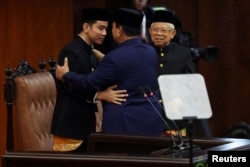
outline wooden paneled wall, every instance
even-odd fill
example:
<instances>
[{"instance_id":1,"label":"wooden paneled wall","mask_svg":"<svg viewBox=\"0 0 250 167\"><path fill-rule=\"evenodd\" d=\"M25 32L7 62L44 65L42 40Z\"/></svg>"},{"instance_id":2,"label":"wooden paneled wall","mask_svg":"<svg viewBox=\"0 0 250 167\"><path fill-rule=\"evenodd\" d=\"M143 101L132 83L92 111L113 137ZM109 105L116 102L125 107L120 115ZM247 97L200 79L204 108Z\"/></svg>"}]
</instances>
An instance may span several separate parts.
<instances>
[{"instance_id":1,"label":"wooden paneled wall","mask_svg":"<svg viewBox=\"0 0 250 167\"><path fill-rule=\"evenodd\" d=\"M224 135L227 129L234 124L243 121L250 123L250 109L249 105L250 97L250 58L249 41L250 35L248 31L250 27L250 0L201 0L151 0L151 5L160 6L165 6L173 10L175 10L182 23L184 31L191 32L196 41L198 47L204 47L208 45L216 45L219 49L219 60L212 62L208 62L201 59L198 64L198 72L204 75L213 112L213 116L209 121L213 136L219 137ZM6 125L6 106L3 96L3 86L5 78L4 70L8 64L14 67L22 59L26 59L35 67L41 57L47 60L52 56L56 57L63 46L72 39L76 32L76 28L80 13L81 7L100 7L105 6L105 0L91 0L93 1L82 0L0 0L0 56L1 60L0 73L0 78L2 82L0 101L0 155L5 151Z\"/></svg>"},{"instance_id":2,"label":"wooden paneled wall","mask_svg":"<svg viewBox=\"0 0 250 167\"><path fill-rule=\"evenodd\" d=\"M4 0L0 0L0 57L1 61L0 72L1 87L0 92L0 112L0 156L5 151L6 145L6 104L3 97L3 85L5 81L5 68L10 64L13 70L22 58L26 60L34 67L38 69L38 63L41 58L48 61L51 56L57 57L60 50L66 43L72 39L73 29L73 7L71 0Z\"/></svg>"},{"instance_id":3,"label":"wooden paneled wall","mask_svg":"<svg viewBox=\"0 0 250 167\"><path fill-rule=\"evenodd\" d=\"M250 36L249 30L250 26L250 7L249 9L250 1L248 0L241 0L237 1L231 0L222 0L218 1L214 0L206 0L204 1L198 1L198 26L199 24L198 31L199 35L198 42L200 46L204 46L208 44L213 44L219 47L219 59L215 62L208 62L200 61L199 66L199 70L205 77L213 111L213 116L210 121L214 135L219 136L223 135L229 127L239 122L243 121L250 124L250 108L249 104L250 100L250 52L249 48L250 44L249 40Z\"/></svg>"}]
</instances>

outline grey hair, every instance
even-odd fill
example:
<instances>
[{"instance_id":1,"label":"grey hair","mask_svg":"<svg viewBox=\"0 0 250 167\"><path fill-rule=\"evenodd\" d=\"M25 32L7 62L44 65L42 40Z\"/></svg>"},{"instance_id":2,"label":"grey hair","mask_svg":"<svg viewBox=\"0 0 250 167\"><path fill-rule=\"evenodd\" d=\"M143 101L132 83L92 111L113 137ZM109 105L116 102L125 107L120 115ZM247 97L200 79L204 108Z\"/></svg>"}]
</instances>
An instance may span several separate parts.
<instances>
[{"instance_id":1,"label":"grey hair","mask_svg":"<svg viewBox=\"0 0 250 167\"><path fill-rule=\"evenodd\" d=\"M176 29L175 28L174 24L170 23L164 22L165 23L172 29ZM151 26L152 28L152 25L155 23L152 23Z\"/></svg>"}]
</instances>

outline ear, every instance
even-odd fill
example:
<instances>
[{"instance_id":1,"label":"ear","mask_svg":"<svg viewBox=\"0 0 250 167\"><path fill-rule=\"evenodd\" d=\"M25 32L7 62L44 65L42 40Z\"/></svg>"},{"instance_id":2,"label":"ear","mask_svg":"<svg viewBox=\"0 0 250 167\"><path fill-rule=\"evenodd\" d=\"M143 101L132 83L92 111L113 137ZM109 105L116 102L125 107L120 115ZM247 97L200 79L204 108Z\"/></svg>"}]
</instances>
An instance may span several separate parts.
<instances>
[{"instance_id":1,"label":"ear","mask_svg":"<svg viewBox=\"0 0 250 167\"><path fill-rule=\"evenodd\" d=\"M151 37L152 35L152 27L149 27L149 33Z\"/></svg>"},{"instance_id":2,"label":"ear","mask_svg":"<svg viewBox=\"0 0 250 167\"><path fill-rule=\"evenodd\" d=\"M89 31L89 27L90 27L88 23L83 23L82 27L83 25L83 30L84 32L88 32Z\"/></svg>"},{"instance_id":3,"label":"ear","mask_svg":"<svg viewBox=\"0 0 250 167\"><path fill-rule=\"evenodd\" d=\"M174 38L176 34L176 30L174 29L171 33L171 39L173 39Z\"/></svg>"},{"instance_id":4,"label":"ear","mask_svg":"<svg viewBox=\"0 0 250 167\"><path fill-rule=\"evenodd\" d=\"M119 31L118 32L120 37L123 33L123 29L122 26L119 26L118 29Z\"/></svg>"}]
</instances>

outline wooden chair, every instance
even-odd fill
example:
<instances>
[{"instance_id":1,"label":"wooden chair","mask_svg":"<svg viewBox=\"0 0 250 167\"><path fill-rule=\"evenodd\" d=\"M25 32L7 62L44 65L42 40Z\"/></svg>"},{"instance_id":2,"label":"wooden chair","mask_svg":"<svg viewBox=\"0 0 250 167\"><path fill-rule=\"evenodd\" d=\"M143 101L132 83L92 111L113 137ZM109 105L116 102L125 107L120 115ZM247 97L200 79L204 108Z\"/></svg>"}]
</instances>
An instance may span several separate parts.
<instances>
[{"instance_id":1,"label":"wooden chair","mask_svg":"<svg viewBox=\"0 0 250 167\"><path fill-rule=\"evenodd\" d=\"M15 70L12 70L9 66L6 70L6 82L4 86L4 96L7 103L7 118L8 116L7 125L7 151L15 150L24 151L42 151L52 151L52 137L50 133L50 129L52 116L54 107L56 100L56 87L53 73L55 69L55 61L50 60L50 72L46 72L43 59L39 64L40 70L39 68L38 72L30 66L23 60Z\"/></svg>"}]
</instances>

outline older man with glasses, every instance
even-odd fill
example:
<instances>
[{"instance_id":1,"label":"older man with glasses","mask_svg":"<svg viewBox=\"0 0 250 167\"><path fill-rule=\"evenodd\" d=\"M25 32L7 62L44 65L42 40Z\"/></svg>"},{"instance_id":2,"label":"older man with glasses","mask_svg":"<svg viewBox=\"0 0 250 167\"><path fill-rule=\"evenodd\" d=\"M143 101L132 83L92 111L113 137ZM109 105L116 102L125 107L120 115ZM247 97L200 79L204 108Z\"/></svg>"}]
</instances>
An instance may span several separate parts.
<instances>
[{"instance_id":1,"label":"older man with glasses","mask_svg":"<svg viewBox=\"0 0 250 167\"><path fill-rule=\"evenodd\" d=\"M169 74L177 74L194 73L195 70L191 54L190 49L183 46L172 41L176 34L174 18L174 14L172 12L164 10L160 10L155 12L149 31L151 36L152 44L155 48L158 54L158 60L159 64L158 69L158 75ZM167 132L175 132L168 130L184 129L183 133L188 125L186 121L176 121L178 129L172 121L168 120L167 121L170 127L166 127ZM160 98L160 104L162 101ZM182 134L185 135L185 133Z\"/></svg>"}]
</instances>

